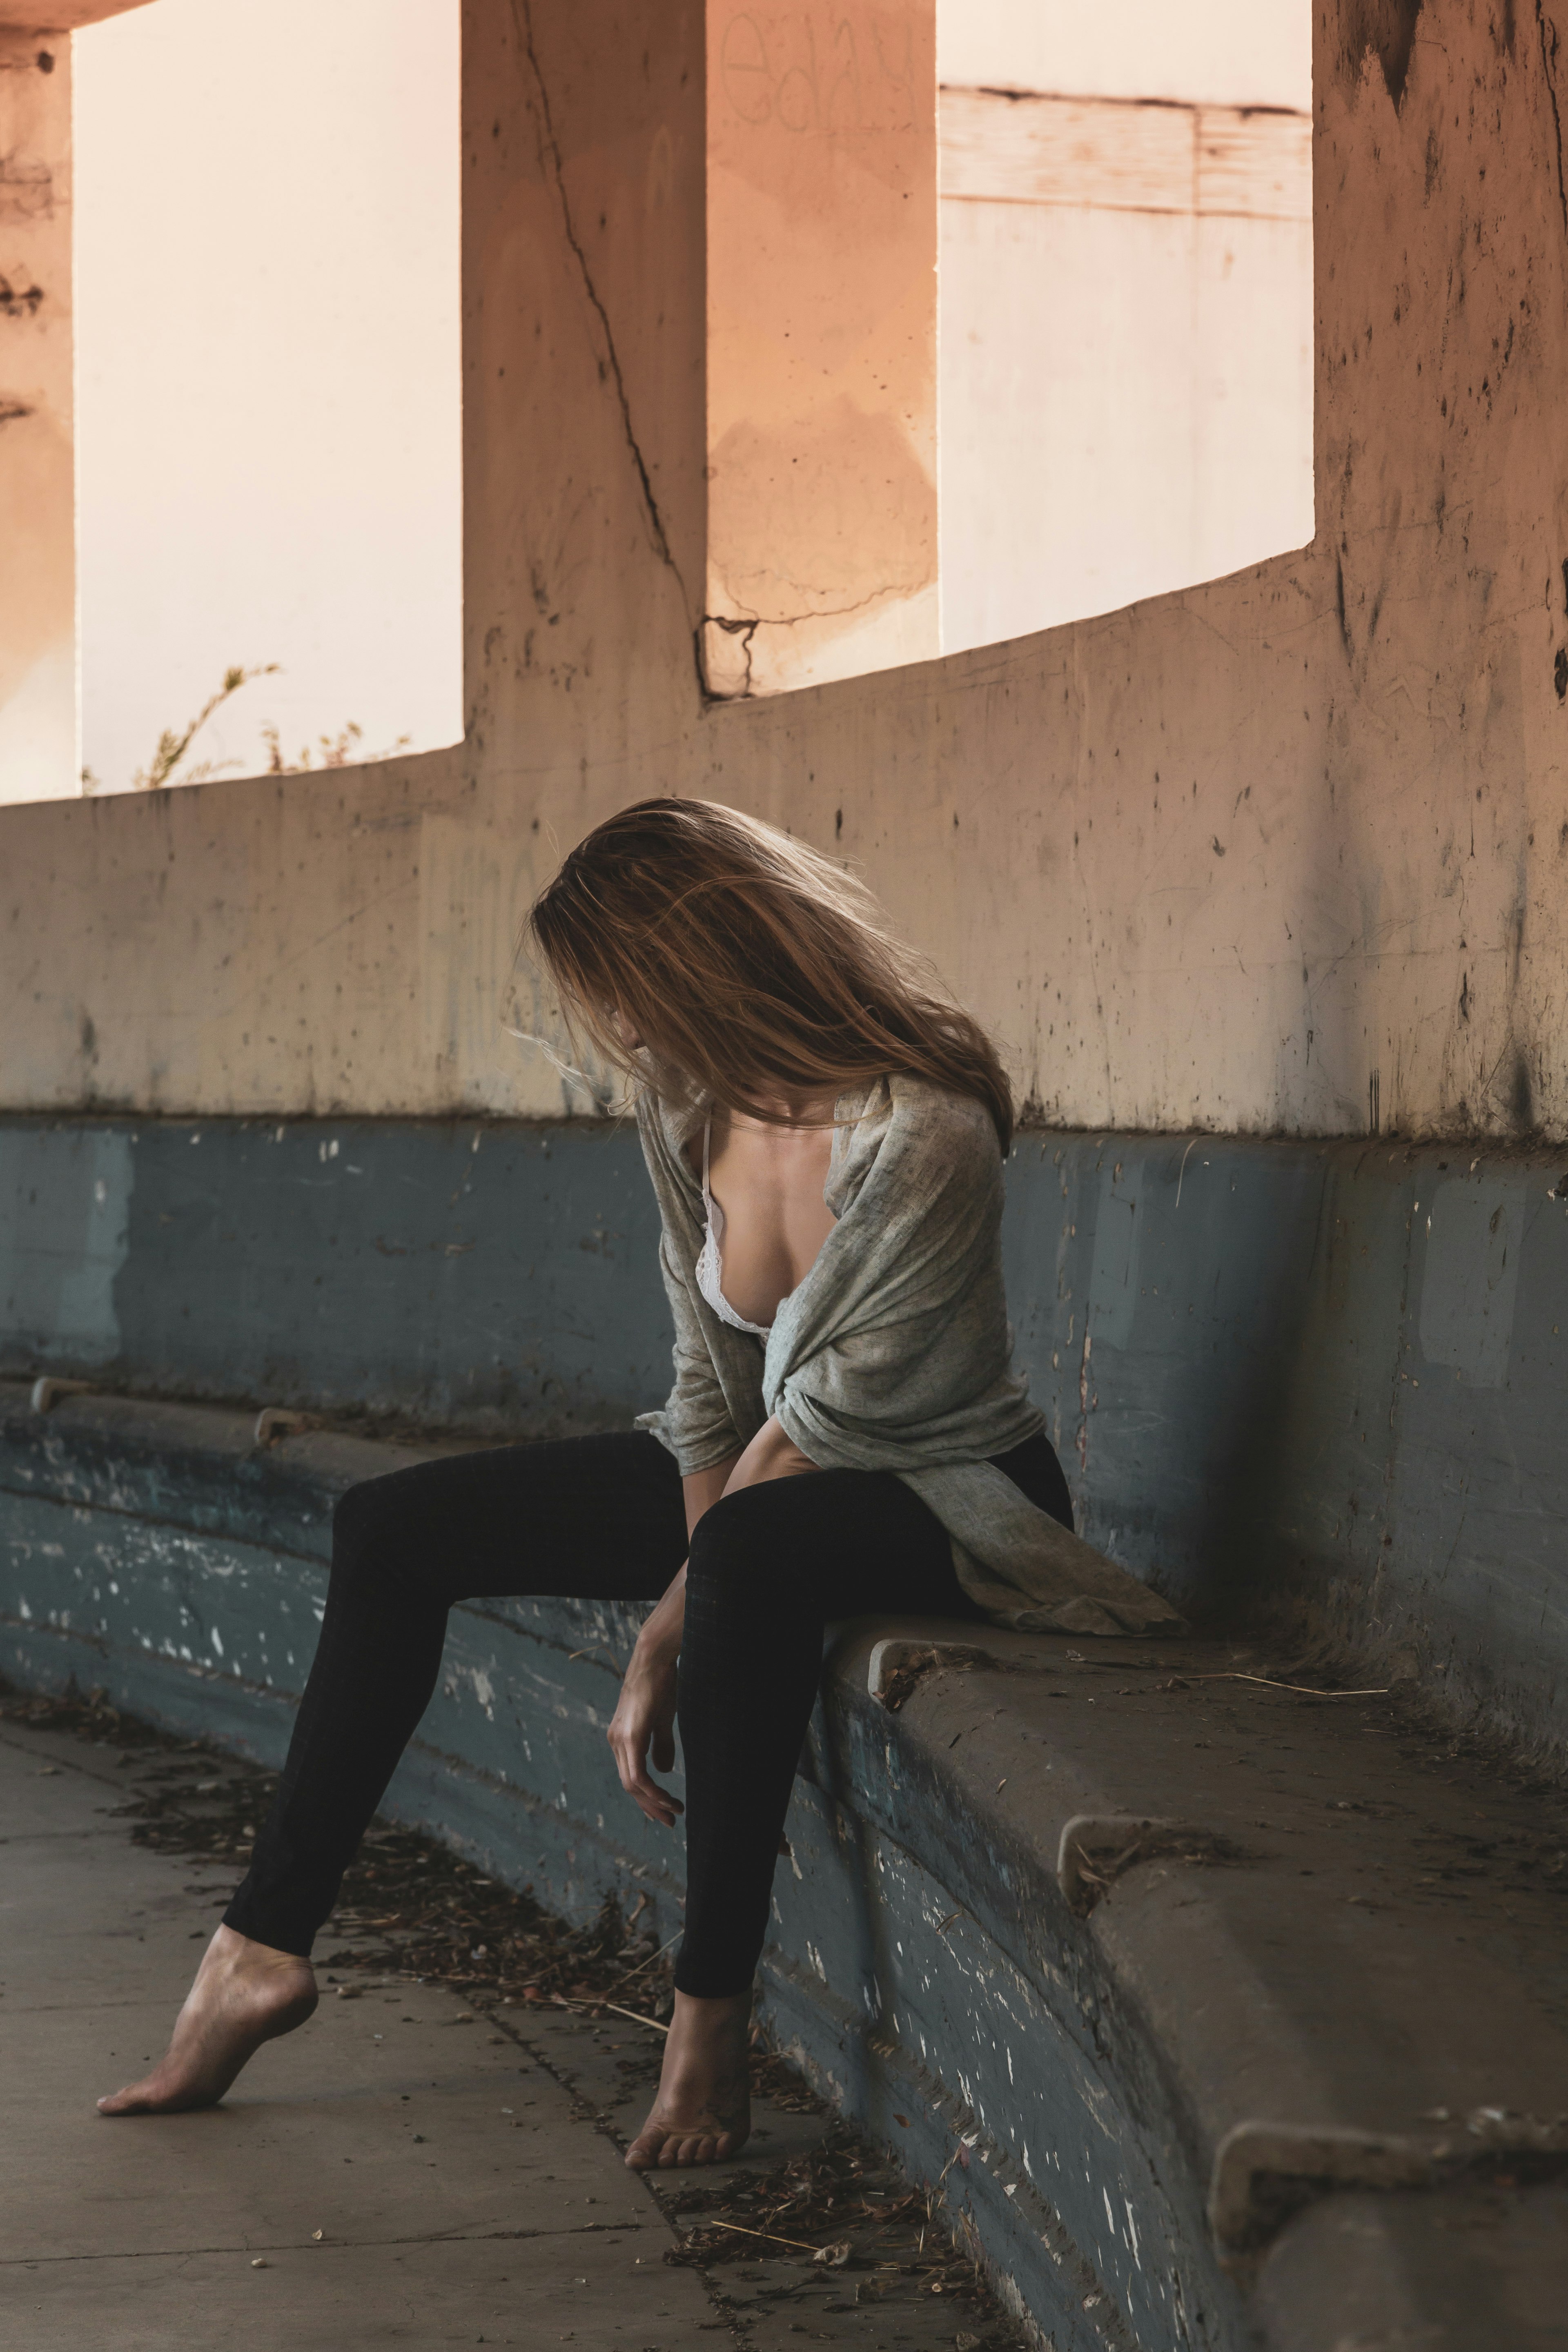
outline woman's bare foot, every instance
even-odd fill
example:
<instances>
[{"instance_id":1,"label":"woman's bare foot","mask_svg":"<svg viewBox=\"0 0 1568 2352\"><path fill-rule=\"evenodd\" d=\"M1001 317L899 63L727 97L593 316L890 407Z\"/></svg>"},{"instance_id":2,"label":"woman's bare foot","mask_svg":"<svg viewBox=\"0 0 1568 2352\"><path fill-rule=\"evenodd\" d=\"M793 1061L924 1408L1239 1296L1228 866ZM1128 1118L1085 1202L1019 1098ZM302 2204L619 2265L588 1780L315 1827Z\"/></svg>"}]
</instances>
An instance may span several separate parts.
<instances>
[{"instance_id":1,"label":"woman's bare foot","mask_svg":"<svg viewBox=\"0 0 1568 2352\"><path fill-rule=\"evenodd\" d=\"M626 2156L626 2165L635 2169L684 2168L721 2161L739 2153L750 2132L750 2084L747 2055L752 2002L750 1991L729 1999L702 1999L676 1992L658 2092L653 2109Z\"/></svg>"},{"instance_id":2,"label":"woman's bare foot","mask_svg":"<svg viewBox=\"0 0 1568 2352\"><path fill-rule=\"evenodd\" d=\"M167 2053L150 2074L96 2103L104 2115L174 2112L211 2105L221 2099L258 2047L303 2023L316 2008L318 1996L310 1962L258 1943L220 1925L204 1956L191 1990L176 2021Z\"/></svg>"}]
</instances>

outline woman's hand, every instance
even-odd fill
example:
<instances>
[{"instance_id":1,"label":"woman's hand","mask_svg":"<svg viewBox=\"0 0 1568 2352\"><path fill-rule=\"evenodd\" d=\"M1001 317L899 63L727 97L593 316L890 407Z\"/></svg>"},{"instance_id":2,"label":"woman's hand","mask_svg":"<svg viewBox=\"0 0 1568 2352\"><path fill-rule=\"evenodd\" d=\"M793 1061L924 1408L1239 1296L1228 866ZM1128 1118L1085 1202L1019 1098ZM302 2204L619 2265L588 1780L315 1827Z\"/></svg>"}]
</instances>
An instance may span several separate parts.
<instances>
[{"instance_id":1,"label":"woman's hand","mask_svg":"<svg viewBox=\"0 0 1568 2352\"><path fill-rule=\"evenodd\" d=\"M654 1769L668 1772L676 1761L673 1734L677 1704L677 1665L684 1612L685 1567L644 1626L623 1680L620 1697L607 1734L622 1785L649 1820L671 1829L684 1809L681 1801L650 1777L647 1767L650 1754Z\"/></svg>"},{"instance_id":2,"label":"woman's hand","mask_svg":"<svg viewBox=\"0 0 1568 2352\"><path fill-rule=\"evenodd\" d=\"M672 1829L684 1804L649 1775L648 1762L659 1772L670 1771L675 1762L674 1729L677 1709L677 1669L682 1634L687 1570L683 1567L643 1626L624 1678L620 1697L607 1733L622 1786L649 1820ZM725 1494L778 1478L813 1471L816 1466L791 1443L775 1420L769 1420L742 1451L704 1471L685 1475L684 1489L689 1537L706 1511Z\"/></svg>"}]
</instances>

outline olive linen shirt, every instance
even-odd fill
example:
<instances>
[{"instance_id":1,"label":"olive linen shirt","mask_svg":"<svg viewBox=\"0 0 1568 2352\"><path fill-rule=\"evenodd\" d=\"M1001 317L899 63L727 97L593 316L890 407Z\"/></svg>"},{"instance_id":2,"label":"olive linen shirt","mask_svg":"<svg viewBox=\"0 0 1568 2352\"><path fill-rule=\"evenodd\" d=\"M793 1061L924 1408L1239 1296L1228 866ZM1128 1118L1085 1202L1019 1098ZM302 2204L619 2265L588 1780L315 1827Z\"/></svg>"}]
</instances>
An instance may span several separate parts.
<instances>
[{"instance_id":1,"label":"olive linen shirt","mask_svg":"<svg viewBox=\"0 0 1568 2352\"><path fill-rule=\"evenodd\" d=\"M919 1495L948 1532L960 1586L993 1622L1019 1631L1119 1635L1183 1628L1169 1602L1037 1508L992 1461L1040 1432L1045 1421L1014 1369L1001 1267L1002 1160L994 1127L981 1102L897 1073L838 1097L825 1202L837 1221L803 1281L782 1301L766 1339L726 1325L701 1297L695 1272L706 1229L702 1192L683 1149L709 1113L706 1103L673 1104L647 1091L637 1100L638 1132L661 1213L660 1267L675 1323L675 1383L663 1410L638 1418L689 1474L713 1466L743 1448L770 1416L816 1466L890 1471Z\"/></svg>"}]
</instances>

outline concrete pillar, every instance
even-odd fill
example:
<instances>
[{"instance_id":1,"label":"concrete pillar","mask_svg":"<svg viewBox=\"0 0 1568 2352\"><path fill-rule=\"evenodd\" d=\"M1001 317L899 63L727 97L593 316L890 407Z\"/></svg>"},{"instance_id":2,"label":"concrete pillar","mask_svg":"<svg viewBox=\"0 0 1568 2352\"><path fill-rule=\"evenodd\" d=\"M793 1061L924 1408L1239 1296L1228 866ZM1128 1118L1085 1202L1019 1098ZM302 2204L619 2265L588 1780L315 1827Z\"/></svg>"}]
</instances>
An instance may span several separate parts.
<instances>
[{"instance_id":1,"label":"concrete pillar","mask_svg":"<svg viewBox=\"0 0 1568 2352\"><path fill-rule=\"evenodd\" d=\"M77 755L71 297L69 38L0 24L0 799L35 799L72 794L80 789Z\"/></svg>"},{"instance_id":2,"label":"concrete pillar","mask_svg":"<svg viewBox=\"0 0 1568 2352\"><path fill-rule=\"evenodd\" d=\"M49 0L50 26L34 25L40 0L0 0L0 801L27 801L76 794L81 790L78 751L72 311L70 29L121 13L144 0Z\"/></svg>"},{"instance_id":3,"label":"concrete pillar","mask_svg":"<svg viewBox=\"0 0 1568 2352\"><path fill-rule=\"evenodd\" d=\"M702 651L709 690L724 697L771 692L933 656L939 650L936 449L937 157L934 0L837 0L759 8L708 0L708 586Z\"/></svg>"}]
</instances>

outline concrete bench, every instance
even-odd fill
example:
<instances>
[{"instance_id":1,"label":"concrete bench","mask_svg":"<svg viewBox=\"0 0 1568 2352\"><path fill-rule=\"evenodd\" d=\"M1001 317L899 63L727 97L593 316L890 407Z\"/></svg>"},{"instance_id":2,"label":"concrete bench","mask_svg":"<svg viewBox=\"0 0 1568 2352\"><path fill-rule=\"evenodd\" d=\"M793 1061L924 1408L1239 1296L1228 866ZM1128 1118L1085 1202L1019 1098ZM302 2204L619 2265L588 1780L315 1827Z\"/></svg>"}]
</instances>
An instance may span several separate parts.
<instances>
[{"instance_id":1,"label":"concrete bench","mask_svg":"<svg viewBox=\"0 0 1568 2352\"><path fill-rule=\"evenodd\" d=\"M778 2043L973 2225L1008 2299L1058 2346L1484 2347L1557 2343L1568 2298L1568 2042L1563 2026L1568 1804L1407 1720L1391 1699L1284 1689L1253 1654L1220 1641L1082 1643L912 1621L838 1629L778 1866L762 2006ZM28 1686L102 1685L117 1705L276 1762L314 1645L335 1497L346 1486L437 1451L314 1430L257 1433L256 1414L73 1392L37 1413L26 1382L0 1382L0 1668ZM621 1796L603 1738L637 1613L617 1606L516 1601L455 1612L441 1683L386 1810L430 1827L572 1917L587 1916L611 1889L648 1895L662 1937L679 1927L679 1851Z\"/></svg>"}]
</instances>

